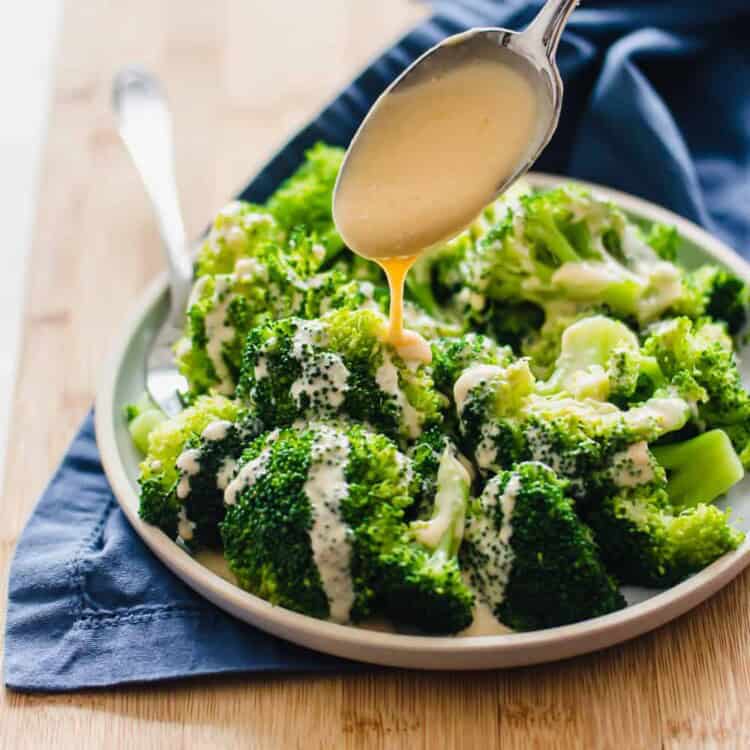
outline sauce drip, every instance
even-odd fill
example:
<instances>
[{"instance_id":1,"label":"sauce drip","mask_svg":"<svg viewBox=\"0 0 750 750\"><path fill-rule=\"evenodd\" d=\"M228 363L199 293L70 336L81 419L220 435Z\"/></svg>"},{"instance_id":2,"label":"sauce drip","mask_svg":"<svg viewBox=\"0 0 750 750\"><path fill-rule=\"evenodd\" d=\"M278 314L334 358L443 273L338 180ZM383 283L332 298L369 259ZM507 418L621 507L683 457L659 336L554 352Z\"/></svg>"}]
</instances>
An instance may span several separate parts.
<instances>
[{"instance_id":1,"label":"sauce drip","mask_svg":"<svg viewBox=\"0 0 750 750\"><path fill-rule=\"evenodd\" d=\"M386 273L391 294L389 340L406 359L403 349L416 358L429 359L429 347L403 328L403 292L406 273L425 250L458 234L496 197L498 191L527 160L538 142L541 100L527 72L495 46L481 54L464 52L459 44L442 47L422 61L375 104L349 150L335 191L334 208L335 223L348 246L359 255L378 262Z\"/></svg>"}]
</instances>

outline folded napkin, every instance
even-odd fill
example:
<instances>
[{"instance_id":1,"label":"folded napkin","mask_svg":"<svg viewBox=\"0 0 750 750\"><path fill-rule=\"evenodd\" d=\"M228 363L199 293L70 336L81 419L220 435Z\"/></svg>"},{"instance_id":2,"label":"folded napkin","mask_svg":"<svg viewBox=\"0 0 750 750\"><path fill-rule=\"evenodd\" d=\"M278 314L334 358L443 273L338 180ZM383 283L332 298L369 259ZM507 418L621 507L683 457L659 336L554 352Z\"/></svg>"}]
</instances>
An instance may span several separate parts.
<instances>
[{"instance_id":1,"label":"folded napkin","mask_svg":"<svg viewBox=\"0 0 750 750\"><path fill-rule=\"evenodd\" d=\"M558 59L567 92L558 131L536 168L600 182L655 201L705 226L741 251L750 251L750 53L745 36L750 13L748 0L685 0L677 5L666 0L590 1L576 11L561 42ZM102 471L89 415L40 501L20 539L11 568L5 644L5 683L14 689L56 691L196 675L235 672L337 670L356 669L358 665L299 648L235 620L194 594L148 552L119 510ZM442 38L472 26L498 25L521 29L538 9L540 2L459 0L434 3L434 15L385 53L280 152L244 190L241 197L261 202L300 164L304 150L318 140L346 145L377 95L412 60Z\"/></svg>"}]
</instances>

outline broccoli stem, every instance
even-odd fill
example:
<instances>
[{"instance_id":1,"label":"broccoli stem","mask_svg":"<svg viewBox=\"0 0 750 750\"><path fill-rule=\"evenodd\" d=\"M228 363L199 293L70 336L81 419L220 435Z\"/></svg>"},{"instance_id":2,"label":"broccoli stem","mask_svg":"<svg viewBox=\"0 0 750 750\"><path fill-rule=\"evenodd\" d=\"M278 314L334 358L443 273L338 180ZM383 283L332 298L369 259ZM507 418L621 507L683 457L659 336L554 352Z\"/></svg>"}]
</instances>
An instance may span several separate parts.
<instances>
[{"instance_id":1,"label":"broccoli stem","mask_svg":"<svg viewBox=\"0 0 750 750\"><path fill-rule=\"evenodd\" d=\"M723 430L717 429L702 434L684 442L661 446L653 446L652 451L658 462L667 470L668 476L667 492L675 510L679 511L696 506L701 503L710 503L725 493L744 476L744 470L728 436Z\"/></svg>"},{"instance_id":2,"label":"broccoli stem","mask_svg":"<svg viewBox=\"0 0 750 750\"><path fill-rule=\"evenodd\" d=\"M417 521L411 524L417 541L435 552L435 558L456 556L463 538L464 523L469 494L470 478L466 469L456 457L450 447L446 447L441 457L437 478L437 488L432 517L426 521Z\"/></svg>"}]
</instances>

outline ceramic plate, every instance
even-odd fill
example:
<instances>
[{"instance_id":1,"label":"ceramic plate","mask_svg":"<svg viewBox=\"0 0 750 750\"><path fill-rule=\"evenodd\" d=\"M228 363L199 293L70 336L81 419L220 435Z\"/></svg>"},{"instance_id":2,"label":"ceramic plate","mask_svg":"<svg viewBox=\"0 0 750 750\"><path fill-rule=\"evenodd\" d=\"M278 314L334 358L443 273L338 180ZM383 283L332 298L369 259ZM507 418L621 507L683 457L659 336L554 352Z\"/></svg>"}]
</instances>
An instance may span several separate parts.
<instances>
[{"instance_id":1,"label":"ceramic plate","mask_svg":"<svg viewBox=\"0 0 750 750\"><path fill-rule=\"evenodd\" d=\"M161 277L149 288L126 326L104 372L98 392L96 404L96 434L103 464L115 495L133 527L158 558L194 590L234 616L268 632L313 649L348 658L385 665L431 669L482 669L517 666L556 660L594 651L626 640L657 627L696 606L727 583L750 562L750 540L683 583L662 592L626 586L627 607L621 611L575 624L534 632L476 637L426 637L339 625L298 614L270 604L236 587L217 559L191 557L161 531L142 522L138 516L137 468L140 458L133 447L122 414L123 405L135 401L144 392L144 362L148 346L167 309L166 279ZM690 268L708 260L720 263L750 282L750 267L726 246L690 222L641 199L596 185L579 183L618 205L634 218L676 225L683 241L680 260ZM734 510L734 521L742 530L750 532L750 474L719 505L729 504ZM549 187L572 181L558 176L531 173L527 179L536 187Z\"/></svg>"}]
</instances>

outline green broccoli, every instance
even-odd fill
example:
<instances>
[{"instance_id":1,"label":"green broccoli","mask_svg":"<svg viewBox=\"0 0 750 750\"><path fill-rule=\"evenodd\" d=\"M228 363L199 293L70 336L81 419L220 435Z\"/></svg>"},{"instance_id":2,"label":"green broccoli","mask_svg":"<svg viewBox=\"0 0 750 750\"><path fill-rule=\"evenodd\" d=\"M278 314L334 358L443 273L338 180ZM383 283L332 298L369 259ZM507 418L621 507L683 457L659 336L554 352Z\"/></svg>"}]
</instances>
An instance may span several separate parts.
<instances>
[{"instance_id":1,"label":"green broccoli","mask_svg":"<svg viewBox=\"0 0 750 750\"><path fill-rule=\"evenodd\" d=\"M228 564L243 588L282 606L317 617L356 622L369 615L378 601L398 624L416 625L435 632L454 632L470 622L473 597L461 582L454 556L444 560L414 539L414 533L403 518L412 501L413 480L409 462L385 436L372 433L358 425L313 424L307 428L290 428L261 437L243 455L244 462L225 494L228 509L221 528ZM401 598L408 593L412 597L420 596L423 605L417 613Z\"/></svg>"},{"instance_id":2,"label":"green broccoli","mask_svg":"<svg viewBox=\"0 0 750 750\"><path fill-rule=\"evenodd\" d=\"M565 392L579 399L591 398L624 404L630 400L641 401L652 394L666 382L655 358L642 354L637 336L625 324L600 315L583 318L565 329L560 340L560 352L553 372L547 381L539 384L538 391L547 394Z\"/></svg>"},{"instance_id":3,"label":"green broccoli","mask_svg":"<svg viewBox=\"0 0 750 750\"><path fill-rule=\"evenodd\" d=\"M512 351L508 347L498 346L494 340L480 334L470 333L460 337L452 337L440 338L431 343L433 377L436 387L447 396L452 397L454 384L464 370L475 365L484 364L506 366L514 359Z\"/></svg>"},{"instance_id":4,"label":"green broccoli","mask_svg":"<svg viewBox=\"0 0 750 750\"><path fill-rule=\"evenodd\" d=\"M609 613L625 606L625 601L602 563L597 545L590 530L577 516L570 500L565 496L566 483L560 481L550 469L541 463L519 463L513 470L502 472L488 482L482 495L469 512L461 555L461 563L479 597L487 603L501 622L516 630L530 630L566 624Z\"/></svg>"},{"instance_id":5,"label":"green broccoli","mask_svg":"<svg viewBox=\"0 0 750 750\"><path fill-rule=\"evenodd\" d=\"M424 426L441 422L445 399L434 389L429 367L419 363L405 363L390 345L383 342L387 322L381 314L365 310L354 312L340 309L312 322L290 317L255 329L248 336L238 394L251 405L269 428L289 424L299 418L345 416L371 424L386 434L406 440L418 437Z\"/></svg>"},{"instance_id":6,"label":"green broccoli","mask_svg":"<svg viewBox=\"0 0 750 750\"><path fill-rule=\"evenodd\" d=\"M729 514L709 504L701 503L680 511L672 507L667 490L659 483L624 488L618 493L606 498L585 515L594 531L607 566L624 583L647 586L664 587L673 585L704 568L725 553L737 548L744 538L744 534L732 528L728 521Z\"/></svg>"},{"instance_id":7,"label":"green broccoli","mask_svg":"<svg viewBox=\"0 0 750 750\"><path fill-rule=\"evenodd\" d=\"M384 550L380 556L383 607L386 614L396 622L417 627L427 633L456 633L472 624L474 595L462 576L458 560L458 553L463 536L465 515L469 496L470 476L451 446L447 445L441 454L437 474L433 510L429 518L412 522L404 537Z\"/></svg>"},{"instance_id":8,"label":"green broccoli","mask_svg":"<svg viewBox=\"0 0 750 750\"><path fill-rule=\"evenodd\" d=\"M673 310L678 315L685 315L694 320L707 316L711 320L725 324L730 334L737 334L744 326L747 320L748 305L750 301L750 292L746 283L731 272L717 266L707 265L690 272L685 276L685 295L675 303Z\"/></svg>"},{"instance_id":9,"label":"green broccoli","mask_svg":"<svg viewBox=\"0 0 750 750\"><path fill-rule=\"evenodd\" d=\"M694 323L685 317L655 323L648 331L642 351L656 358L663 373L679 387L691 387L695 393L695 420L697 428L720 428L726 431L747 467L750 442L750 397L742 382L731 340L720 325L703 322Z\"/></svg>"},{"instance_id":10,"label":"green broccoli","mask_svg":"<svg viewBox=\"0 0 750 750\"><path fill-rule=\"evenodd\" d=\"M658 462L667 472L667 491L672 508L677 512L701 503L710 503L725 493L744 476L743 466L732 445L731 441L725 432L717 429L702 434L689 440L677 443L652 446L652 452Z\"/></svg>"},{"instance_id":11,"label":"green broccoli","mask_svg":"<svg viewBox=\"0 0 750 750\"><path fill-rule=\"evenodd\" d=\"M536 391L536 382L526 360L519 360L506 367L480 365L469 369L457 380L454 390L464 450L475 459L481 471L486 473L508 468L518 461L531 460L546 462L559 475L571 481L571 491L576 498L583 499L600 490L600 485L612 472L613 464L629 447L642 442L650 442L684 427L692 413L690 403L669 389L657 390L652 397L640 405L624 410L610 403L588 398L580 400L561 394L544 395Z\"/></svg>"},{"instance_id":12,"label":"green broccoli","mask_svg":"<svg viewBox=\"0 0 750 750\"><path fill-rule=\"evenodd\" d=\"M339 169L343 160L344 153L343 149L319 142L306 152L305 160L300 168L280 186L267 202L267 209L287 232L303 225L307 232L313 235L326 249L326 258L330 259L341 251L344 243L335 228L332 215L332 195Z\"/></svg>"},{"instance_id":13,"label":"green broccoli","mask_svg":"<svg viewBox=\"0 0 750 750\"><path fill-rule=\"evenodd\" d=\"M221 462L240 456L241 448L233 443L233 436L238 429L234 424L243 421L243 432L250 427L252 420L242 414L239 405L221 396L200 396L194 404L177 415L158 424L148 435L148 451L140 466L140 501L139 514L143 520L160 528L171 538L179 537L185 542L211 543L216 541L216 523L220 514L221 496L212 489L206 493L202 492L216 482ZM227 432L223 439L215 442L209 439L216 430ZM221 425L202 438L203 433L212 425Z\"/></svg>"},{"instance_id":14,"label":"green broccoli","mask_svg":"<svg viewBox=\"0 0 750 750\"><path fill-rule=\"evenodd\" d=\"M240 201L233 201L219 211L208 234L199 251L195 266L196 277L233 273L238 260L252 258L263 253L267 244L281 245L284 241L284 232L269 212L264 207Z\"/></svg>"},{"instance_id":15,"label":"green broccoli","mask_svg":"<svg viewBox=\"0 0 750 750\"><path fill-rule=\"evenodd\" d=\"M148 394L144 393L137 403L125 405L124 414L128 425L128 429L135 446L140 453L144 454L148 453L148 438L153 429L167 418L163 411L152 402Z\"/></svg>"}]
</instances>

